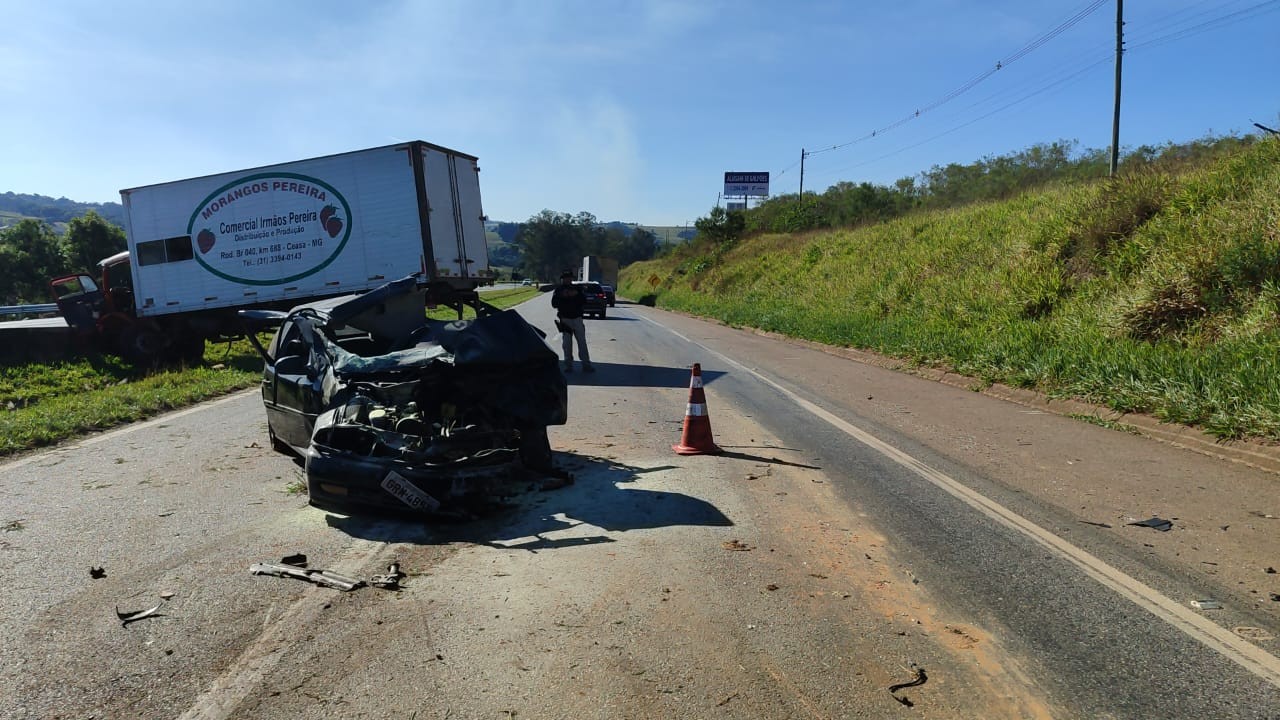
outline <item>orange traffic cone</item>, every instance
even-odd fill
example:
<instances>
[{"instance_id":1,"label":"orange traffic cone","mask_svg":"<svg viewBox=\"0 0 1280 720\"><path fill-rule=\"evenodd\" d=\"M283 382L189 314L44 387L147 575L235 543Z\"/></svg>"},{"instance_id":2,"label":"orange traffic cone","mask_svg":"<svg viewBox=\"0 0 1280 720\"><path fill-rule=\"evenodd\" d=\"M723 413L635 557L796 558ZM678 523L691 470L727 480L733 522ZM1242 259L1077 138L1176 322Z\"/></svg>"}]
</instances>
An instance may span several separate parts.
<instances>
[{"instance_id":1,"label":"orange traffic cone","mask_svg":"<svg viewBox=\"0 0 1280 720\"><path fill-rule=\"evenodd\" d=\"M721 449L713 441L701 376L700 364L695 363L692 367L689 399L680 443L672 446L676 453L682 455L713 454L720 453Z\"/></svg>"}]
</instances>

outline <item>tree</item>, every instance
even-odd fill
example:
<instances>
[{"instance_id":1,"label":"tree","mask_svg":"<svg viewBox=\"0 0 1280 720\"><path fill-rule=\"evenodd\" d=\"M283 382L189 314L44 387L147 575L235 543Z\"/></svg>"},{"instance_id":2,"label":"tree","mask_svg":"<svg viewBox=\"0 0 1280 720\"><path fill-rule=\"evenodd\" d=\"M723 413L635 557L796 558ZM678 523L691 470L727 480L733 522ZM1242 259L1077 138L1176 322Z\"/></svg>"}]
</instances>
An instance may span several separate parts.
<instances>
[{"instance_id":1,"label":"tree","mask_svg":"<svg viewBox=\"0 0 1280 720\"><path fill-rule=\"evenodd\" d=\"M128 248L123 229L107 221L91 209L84 215L70 221L65 238L64 246L69 267L74 270L91 270L101 260Z\"/></svg>"},{"instance_id":2,"label":"tree","mask_svg":"<svg viewBox=\"0 0 1280 720\"><path fill-rule=\"evenodd\" d=\"M51 301L46 282L53 277L65 273L67 268L60 241L50 226L41 220L25 219L14 226L0 232L0 296L6 304L19 304L45 302Z\"/></svg>"},{"instance_id":3,"label":"tree","mask_svg":"<svg viewBox=\"0 0 1280 720\"><path fill-rule=\"evenodd\" d=\"M524 274L543 279L554 279L563 271L575 268L580 264L583 254L583 240L580 230L574 219L566 213L545 210L527 220L514 240L522 249Z\"/></svg>"},{"instance_id":4,"label":"tree","mask_svg":"<svg viewBox=\"0 0 1280 720\"><path fill-rule=\"evenodd\" d=\"M695 223L699 237L705 238L718 245L732 243L741 237L745 228L745 221L744 214L738 211L730 212L721 207L717 206L712 209L707 217L699 218Z\"/></svg>"}]
</instances>

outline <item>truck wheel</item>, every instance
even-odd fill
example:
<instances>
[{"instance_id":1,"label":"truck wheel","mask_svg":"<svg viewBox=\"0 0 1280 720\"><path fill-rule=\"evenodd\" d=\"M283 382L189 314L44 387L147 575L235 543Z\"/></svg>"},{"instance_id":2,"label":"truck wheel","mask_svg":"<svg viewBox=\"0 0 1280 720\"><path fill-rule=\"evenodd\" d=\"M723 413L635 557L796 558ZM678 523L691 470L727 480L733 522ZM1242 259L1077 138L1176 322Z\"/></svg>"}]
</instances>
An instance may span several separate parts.
<instances>
[{"instance_id":1,"label":"truck wheel","mask_svg":"<svg viewBox=\"0 0 1280 720\"><path fill-rule=\"evenodd\" d=\"M166 344L165 338L153 328L141 326L135 324L124 329L119 338L119 351L122 358L134 364L141 365L147 365L157 363Z\"/></svg>"},{"instance_id":2,"label":"truck wheel","mask_svg":"<svg viewBox=\"0 0 1280 720\"><path fill-rule=\"evenodd\" d=\"M180 358L186 365L196 365L203 361L205 350L205 340L203 336L196 334L187 334L182 337L179 342L179 352Z\"/></svg>"}]
</instances>

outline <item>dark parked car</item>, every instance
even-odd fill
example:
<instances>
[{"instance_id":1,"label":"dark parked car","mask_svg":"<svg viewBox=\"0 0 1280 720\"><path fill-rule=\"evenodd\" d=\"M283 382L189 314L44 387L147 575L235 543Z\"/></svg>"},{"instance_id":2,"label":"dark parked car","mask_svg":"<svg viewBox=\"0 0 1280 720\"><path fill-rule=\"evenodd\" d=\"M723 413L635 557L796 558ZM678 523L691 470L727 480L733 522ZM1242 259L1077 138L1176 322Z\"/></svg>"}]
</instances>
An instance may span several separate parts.
<instances>
[{"instance_id":1,"label":"dark parked car","mask_svg":"<svg viewBox=\"0 0 1280 720\"><path fill-rule=\"evenodd\" d=\"M486 499L530 471L555 475L545 428L567 420L567 387L553 351L545 344L543 334L512 310L490 312L476 319L451 322L426 320L423 293L412 276L361 295L339 297L298 306L288 313L242 312L247 319L280 323L271 345L260 349L266 361L262 391L272 446L303 458L311 505L333 510L370 509L428 513L465 508L470 501Z\"/></svg>"},{"instance_id":2,"label":"dark parked car","mask_svg":"<svg viewBox=\"0 0 1280 720\"><path fill-rule=\"evenodd\" d=\"M607 301L606 295L600 283L592 281L579 281L572 283L583 292L585 300L583 313L585 317L594 315L603 320L606 316Z\"/></svg>"},{"instance_id":3,"label":"dark parked car","mask_svg":"<svg viewBox=\"0 0 1280 720\"><path fill-rule=\"evenodd\" d=\"M602 284L601 287L605 295L606 301L609 307L615 307L616 305L615 289L610 285Z\"/></svg>"}]
</instances>

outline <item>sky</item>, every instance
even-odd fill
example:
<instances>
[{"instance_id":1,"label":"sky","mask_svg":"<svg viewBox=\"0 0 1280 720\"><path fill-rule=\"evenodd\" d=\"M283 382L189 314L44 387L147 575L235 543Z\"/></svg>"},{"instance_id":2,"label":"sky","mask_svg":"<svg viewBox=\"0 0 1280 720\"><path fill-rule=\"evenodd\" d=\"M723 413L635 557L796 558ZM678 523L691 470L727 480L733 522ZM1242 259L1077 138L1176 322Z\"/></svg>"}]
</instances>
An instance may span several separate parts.
<instances>
[{"instance_id":1,"label":"sky","mask_svg":"<svg viewBox=\"0 0 1280 720\"><path fill-rule=\"evenodd\" d=\"M804 151L804 190L820 192L840 181L889 185L942 164L966 163L1064 139L1081 149L1110 147L1114 104L1116 0L732 0L366 0L222 0L215 2L0 0L0 192L34 193L86 202L118 202L121 189L420 139L480 157L483 209L492 220L523 221L545 209L649 225L689 225L721 201L725 172L769 172L772 195L798 192ZM1256 131L1254 121L1280 130L1280 0L1131 0L1125 4L1120 141L1121 149Z\"/></svg>"}]
</instances>

